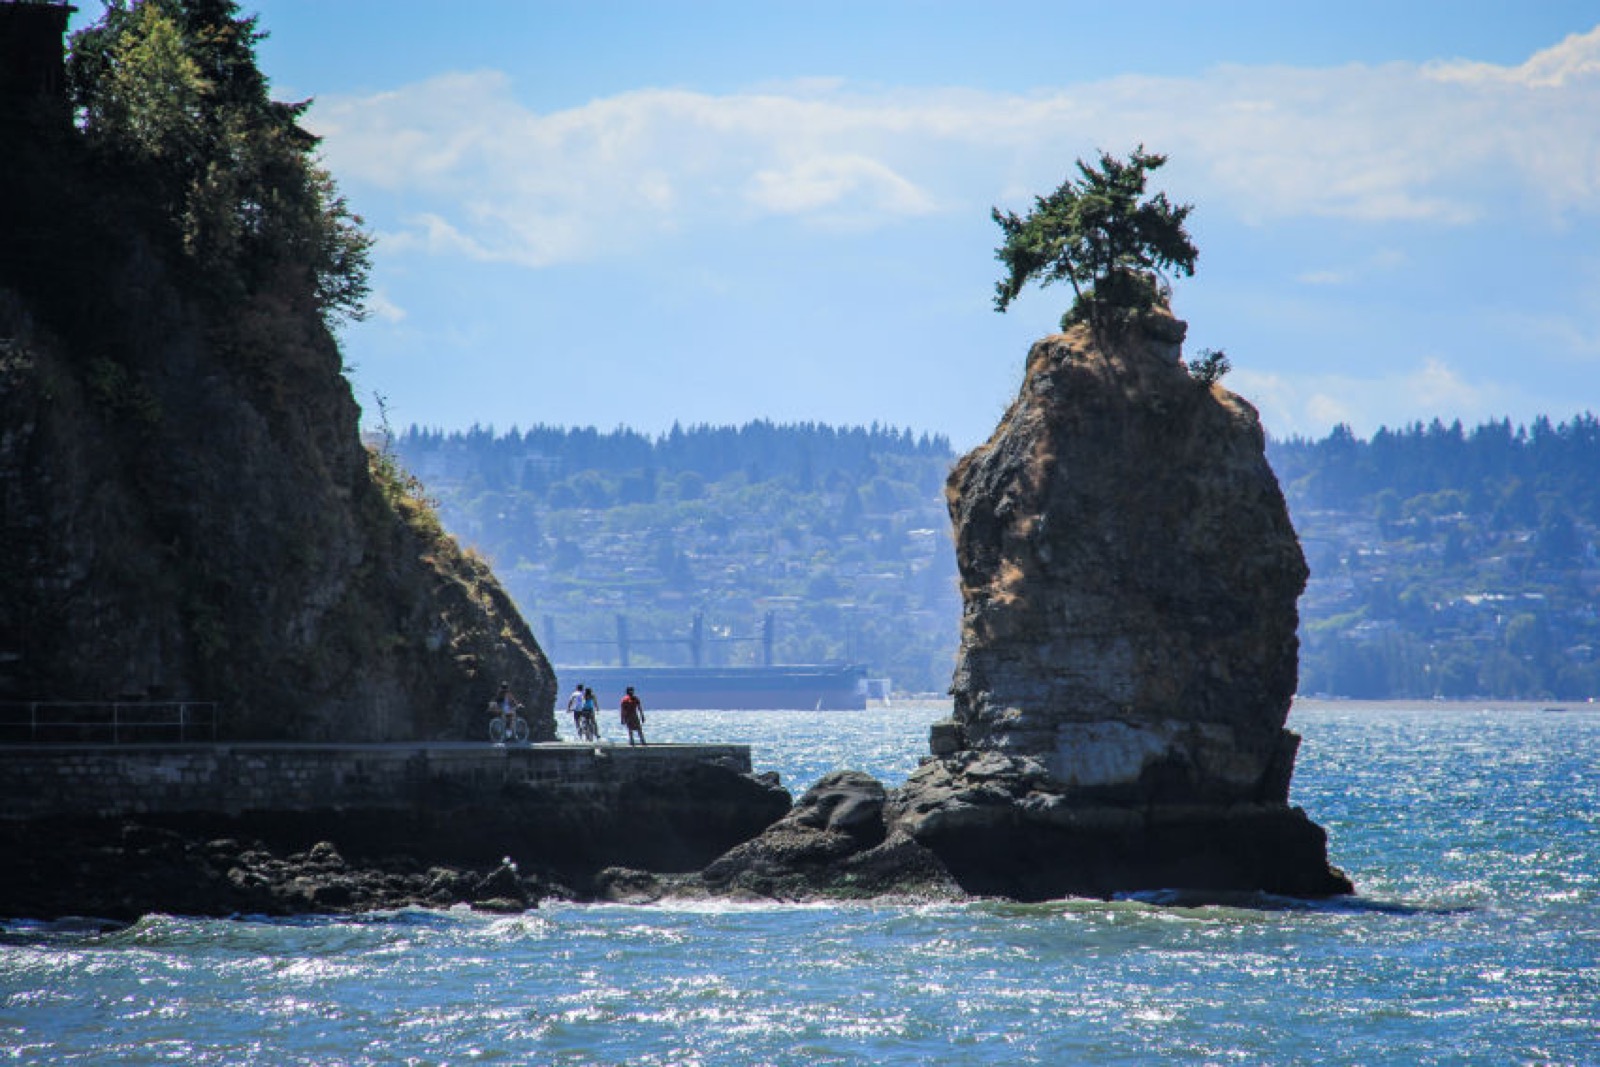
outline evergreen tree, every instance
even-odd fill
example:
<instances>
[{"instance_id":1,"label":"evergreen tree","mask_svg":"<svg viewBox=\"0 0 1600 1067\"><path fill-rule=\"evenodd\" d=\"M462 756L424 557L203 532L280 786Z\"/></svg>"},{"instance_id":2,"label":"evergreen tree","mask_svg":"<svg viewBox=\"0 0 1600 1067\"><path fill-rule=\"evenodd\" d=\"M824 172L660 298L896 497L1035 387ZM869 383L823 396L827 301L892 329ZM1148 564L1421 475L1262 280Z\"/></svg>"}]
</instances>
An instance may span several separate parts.
<instances>
[{"instance_id":1,"label":"evergreen tree","mask_svg":"<svg viewBox=\"0 0 1600 1067\"><path fill-rule=\"evenodd\" d=\"M996 284L995 309L1003 312L1030 281L1046 286L1063 280L1070 284L1076 298L1062 319L1063 329L1079 321L1097 326L1167 302L1166 269L1191 277L1198 253L1183 225L1193 205L1172 205L1164 192L1145 198L1148 173L1166 164L1167 156L1145 152L1141 145L1124 161L1102 152L1098 169L1078 160L1079 178L1066 181L1047 197L1036 197L1034 210L1024 217L994 208L991 213L1005 237L995 257L1007 267L1006 277Z\"/></svg>"},{"instance_id":2,"label":"evergreen tree","mask_svg":"<svg viewBox=\"0 0 1600 1067\"><path fill-rule=\"evenodd\" d=\"M225 301L266 290L309 303L330 320L362 317L370 267L370 239L315 157L317 139L298 124L310 102L273 102L254 50L263 36L231 0L115 0L99 22L74 35L68 69L70 86L88 144L107 169L145 186L163 208L170 233L195 271Z\"/></svg>"}]
</instances>

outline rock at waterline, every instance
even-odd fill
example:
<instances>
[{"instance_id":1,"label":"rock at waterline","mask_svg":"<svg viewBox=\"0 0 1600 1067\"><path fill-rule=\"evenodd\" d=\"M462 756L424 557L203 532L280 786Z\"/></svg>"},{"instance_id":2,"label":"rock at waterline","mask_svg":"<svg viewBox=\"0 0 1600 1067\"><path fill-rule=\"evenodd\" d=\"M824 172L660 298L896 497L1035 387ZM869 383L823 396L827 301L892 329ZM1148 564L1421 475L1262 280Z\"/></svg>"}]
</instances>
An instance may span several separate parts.
<instances>
[{"instance_id":1,"label":"rock at waterline","mask_svg":"<svg viewBox=\"0 0 1600 1067\"><path fill-rule=\"evenodd\" d=\"M1084 326L1035 344L1020 393L990 440L961 461L947 484L964 596L963 639L953 682L954 716L931 730L929 759L893 792L859 772L840 772L820 780L785 818L703 870L700 880L713 890L779 898L897 894L924 896L994 895L1029 900L1162 889L1328 896L1352 891L1348 879L1328 864L1325 832L1287 800L1298 737L1284 728L1297 677L1297 602L1308 573L1252 407L1238 396L1190 376L1180 359L1184 323L1158 312L1112 336L1096 337Z\"/></svg>"},{"instance_id":2,"label":"rock at waterline","mask_svg":"<svg viewBox=\"0 0 1600 1067\"><path fill-rule=\"evenodd\" d=\"M935 733L936 756L896 792L889 822L935 852L969 889L1026 898L1155 888L1250 889L1314 896L1351 891L1345 876L1328 866L1324 831L1286 803L1298 737L1284 728L1297 680L1297 605L1308 572L1275 477L1267 463L1257 412L1238 395L1191 377L1180 358L1184 323L1158 311L1142 322L1098 337L1085 325L1034 344L1021 391L989 441L959 462L947 485L964 600L962 642L953 681L954 721Z\"/></svg>"},{"instance_id":3,"label":"rock at waterline","mask_svg":"<svg viewBox=\"0 0 1600 1067\"><path fill-rule=\"evenodd\" d=\"M927 899L954 899L963 895L938 859L903 833L890 834L884 821L888 794L880 782L863 772L846 770L825 775L803 795L790 812L757 837L729 851L701 872L698 885L717 895L800 901L818 896L863 898L896 895Z\"/></svg>"}]
</instances>

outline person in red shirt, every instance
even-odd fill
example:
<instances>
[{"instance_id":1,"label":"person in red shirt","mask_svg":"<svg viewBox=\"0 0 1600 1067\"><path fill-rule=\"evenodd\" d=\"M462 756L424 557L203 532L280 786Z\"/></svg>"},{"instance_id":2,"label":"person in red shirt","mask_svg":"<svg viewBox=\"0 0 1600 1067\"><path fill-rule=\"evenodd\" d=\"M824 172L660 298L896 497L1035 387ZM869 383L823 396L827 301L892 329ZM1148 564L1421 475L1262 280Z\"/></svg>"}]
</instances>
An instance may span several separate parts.
<instances>
[{"instance_id":1,"label":"person in red shirt","mask_svg":"<svg viewBox=\"0 0 1600 1067\"><path fill-rule=\"evenodd\" d=\"M639 744L646 744L643 726L645 717L641 701L635 694L633 687L628 686L620 705L621 724L628 730L629 745L634 745L634 733L638 734Z\"/></svg>"}]
</instances>

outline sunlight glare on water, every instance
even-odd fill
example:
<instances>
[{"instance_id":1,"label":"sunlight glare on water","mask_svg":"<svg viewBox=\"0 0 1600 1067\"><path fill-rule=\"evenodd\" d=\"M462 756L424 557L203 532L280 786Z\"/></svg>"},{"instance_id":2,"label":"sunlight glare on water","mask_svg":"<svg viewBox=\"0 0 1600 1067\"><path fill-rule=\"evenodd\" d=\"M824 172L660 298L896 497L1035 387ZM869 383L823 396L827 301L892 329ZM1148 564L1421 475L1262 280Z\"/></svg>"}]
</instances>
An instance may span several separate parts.
<instances>
[{"instance_id":1,"label":"sunlight glare on water","mask_svg":"<svg viewBox=\"0 0 1600 1067\"><path fill-rule=\"evenodd\" d=\"M1174 907L1142 899L916 906L699 904L646 907L556 905L511 918L416 909L363 917L272 922L148 917L129 929L11 923L0 936L0 1050L22 1063L355 1064L403 1063L694 1064L1471 1064L1600 1062L1600 774L1594 762L1600 714L1419 708L1297 709L1292 725L1304 734L1293 798L1330 831L1330 852L1361 889L1358 899L1289 907ZM853 713L662 712L651 716L652 740L750 742L758 769L777 769L796 791L830 770L855 766L896 784L926 749L926 725L949 707L936 704Z\"/></svg>"}]
</instances>

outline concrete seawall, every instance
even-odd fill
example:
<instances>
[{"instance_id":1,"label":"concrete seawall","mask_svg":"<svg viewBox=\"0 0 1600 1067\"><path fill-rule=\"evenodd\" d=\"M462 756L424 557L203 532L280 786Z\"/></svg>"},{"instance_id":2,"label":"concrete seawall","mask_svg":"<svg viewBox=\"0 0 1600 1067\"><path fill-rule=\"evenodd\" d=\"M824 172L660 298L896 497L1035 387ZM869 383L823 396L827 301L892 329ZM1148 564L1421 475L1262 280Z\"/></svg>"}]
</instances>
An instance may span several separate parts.
<instances>
[{"instance_id":1,"label":"concrete seawall","mask_svg":"<svg viewBox=\"0 0 1600 1067\"><path fill-rule=\"evenodd\" d=\"M394 880L444 864L484 872L512 857L522 870L584 892L606 868L691 872L759 833L790 810L791 798L772 778L752 776L749 747L732 745L585 746L566 744L496 747L480 743L337 744L227 743L178 745L0 745L0 856L7 857L9 881L0 879L0 915L135 915L154 909L225 915L239 911L315 910L383 901L395 905ZM377 871L356 890L345 874L299 864L290 876L262 856L325 855L327 842L355 870ZM397 899L440 902L432 884ZM264 877L285 883L263 897Z\"/></svg>"},{"instance_id":2,"label":"concrete seawall","mask_svg":"<svg viewBox=\"0 0 1600 1067\"><path fill-rule=\"evenodd\" d=\"M708 765L743 775L751 772L750 749L739 745L684 745L616 746L542 745L499 747L482 744L332 744L242 743L138 746L30 745L0 747L0 819L34 819L65 816L106 818L197 814L243 816L258 812L316 814L354 811L403 814L448 807L496 804L508 789L539 792L575 803L601 801L623 789L646 788L680 776L687 768Z\"/></svg>"}]
</instances>

